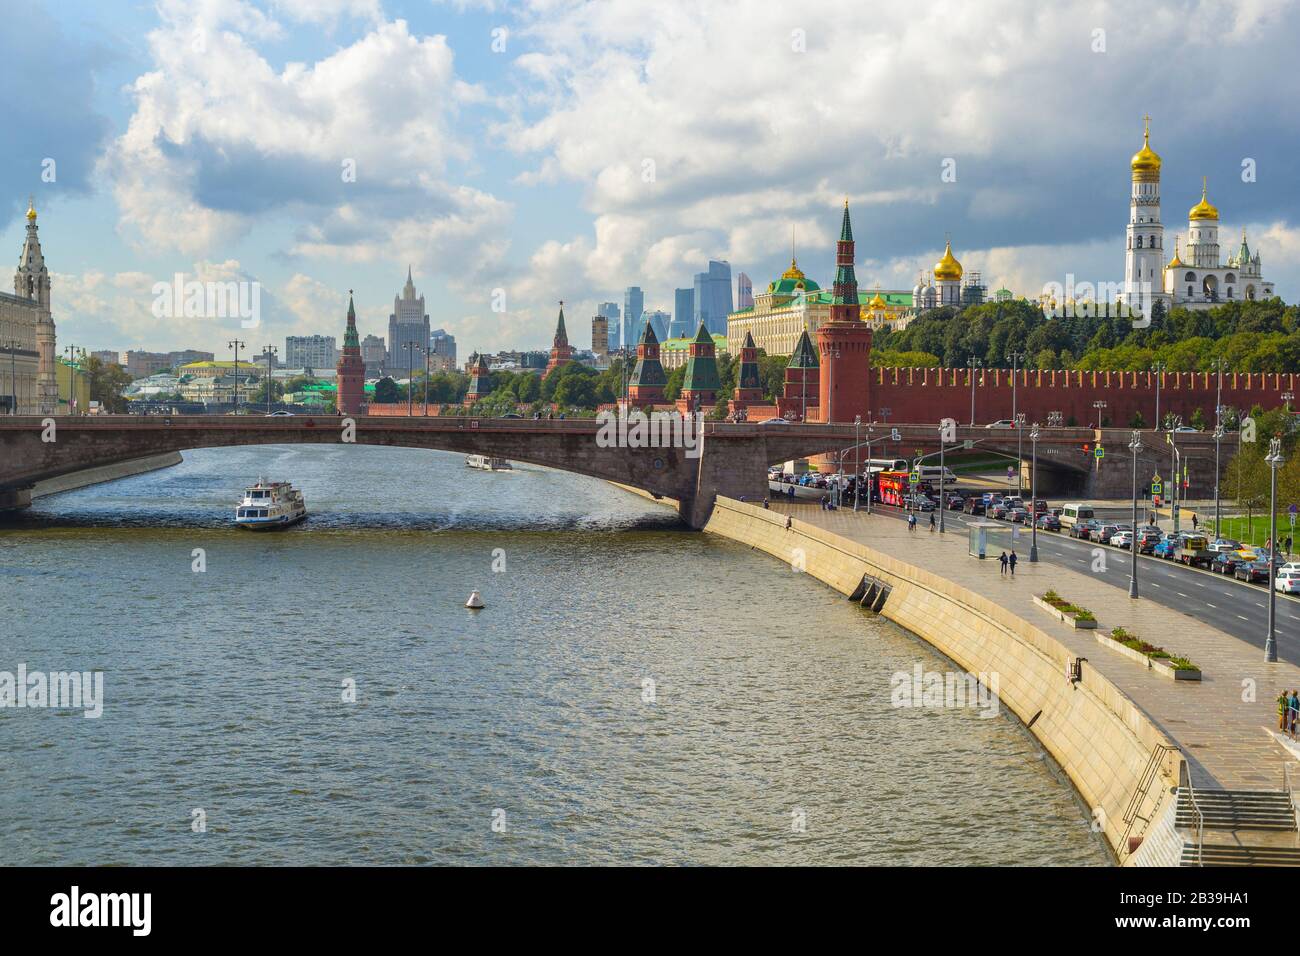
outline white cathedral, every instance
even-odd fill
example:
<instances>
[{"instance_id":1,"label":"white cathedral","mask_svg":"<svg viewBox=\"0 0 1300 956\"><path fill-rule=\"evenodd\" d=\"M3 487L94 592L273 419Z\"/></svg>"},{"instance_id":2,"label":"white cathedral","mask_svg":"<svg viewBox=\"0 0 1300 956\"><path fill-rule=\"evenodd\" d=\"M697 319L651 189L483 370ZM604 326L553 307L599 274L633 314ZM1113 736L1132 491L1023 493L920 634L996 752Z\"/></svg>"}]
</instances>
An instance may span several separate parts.
<instances>
[{"instance_id":1,"label":"white cathedral","mask_svg":"<svg viewBox=\"0 0 1300 956\"><path fill-rule=\"evenodd\" d=\"M1208 187L1204 179L1201 200L1189 210L1188 239L1184 246L1176 236L1173 256L1165 263L1163 229L1160 216L1160 173L1162 160L1149 146L1149 120L1147 116L1143 147L1131 158L1132 186L1122 300L1133 308L1144 309L1144 293L1149 291L1151 302L1162 300L1166 308L1180 306L1191 309L1206 309L1232 301L1266 299L1274 296L1273 283L1262 279L1260 256L1249 249L1244 228L1239 249L1222 262L1219 242L1220 212L1208 201Z\"/></svg>"}]
</instances>

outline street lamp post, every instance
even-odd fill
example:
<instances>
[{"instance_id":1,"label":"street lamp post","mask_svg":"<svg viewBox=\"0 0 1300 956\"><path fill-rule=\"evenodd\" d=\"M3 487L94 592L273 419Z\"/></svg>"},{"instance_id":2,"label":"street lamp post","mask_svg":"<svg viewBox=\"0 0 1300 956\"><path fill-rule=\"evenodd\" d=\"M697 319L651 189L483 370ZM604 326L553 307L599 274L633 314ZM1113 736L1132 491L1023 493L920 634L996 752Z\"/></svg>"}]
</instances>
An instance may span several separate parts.
<instances>
[{"instance_id":1,"label":"street lamp post","mask_svg":"<svg viewBox=\"0 0 1300 956\"><path fill-rule=\"evenodd\" d=\"M1267 632L1265 646L1265 662L1277 662L1277 651L1275 635L1275 607L1276 587L1275 580L1276 570L1274 557L1277 551L1276 536L1276 506L1277 472L1283 461L1280 438L1273 438L1270 442L1270 450L1266 460L1271 470L1270 495L1270 539L1268 583L1269 600L1267 614Z\"/></svg>"},{"instance_id":2,"label":"street lamp post","mask_svg":"<svg viewBox=\"0 0 1300 956\"><path fill-rule=\"evenodd\" d=\"M939 425L939 446L940 464L939 483L940 487L939 496L939 518L938 529L940 533L946 533L945 521L946 503L945 480L945 453L944 426L942 421Z\"/></svg>"},{"instance_id":3,"label":"street lamp post","mask_svg":"<svg viewBox=\"0 0 1300 956\"><path fill-rule=\"evenodd\" d=\"M1215 530L1216 536L1221 536L1221 518L1220 509L1221 505L1220 486L1220 445L1225 433L1221 421L1216 427L1213 434L1215 442L1215 469L1214 484L1215 506Z\"/></svg>"},{"instance_id":4,"label":"street lamp post","mask_svg":"<svg viewBox=\"0 0 1300 956\"><path fill-rule=\"evenodd\" d=\"M1171 416L1169 422L1168 440L1171 447L1171 514L1174 534L1179 531L1180 520L1179 497L1180 484L1179 457L1176 442L1176 429L1181 423L1181 416Z\"/></svg>"},{"instance_id":5,"label":"street lamp post","mask_svg":"<svg viewBox=\"0 0 1300 956\"><path fill-rule=\"evenodd\" d=\"M267 414L271 414L272 404L273 377L272 377L274 356L278 353L278 348L269 344L264 347L267 360L267 375L265 387L266 391Z\"/></svg>"},{"instance_id":6,"label":"street lamp post","mask_svg":"<svg viewBox=\"0 0 1300 956\"><path fill-rule=\"evenodd\" d=\"M970 424L972 427L976 424L975 417L975 370L981 366L981 361L971 356L968 363L970 379Z\"/></svg>"},{"instance_id":7,"label":"street lamp post","mask_svg":"<svg viewBox=\"0 0 1300 956\"><path fill-rule=\"evenodd\" d=\"M421 347L415 341L402 342L402 347L408 352L408 377L407 381L408 403L408 417L413 417L413 360L414 352Z\"/></svg>"},{"instance_id":8,"label":"street lamp post","mask_svg":"<svg viewBox=\"0 0 1300 956\"><path fill-rule=\"evenodd\" d=\"M1143 447L1141 439L1141 431L1136 429L1132 433L1131 441L1128 446L1132 454L1132 538L1130 543L1131 557L1131 566L1129 592L1129 597L1135 599L1139 597L1137 580L1138 570L1138 551L1137 534L1138 522L1137 518L1138 512L1137 472L1138 456Z\"/></svg>"},{"instance_id":9,"label":"street lamp post","mask_svg":"<svg viewBox=\"0 0 1300 956\"><path fill-rule=\"evenodd\" d=\"M1010 351L1005 358L1012 363L1013 414L1012 418L1017 430L1017 495L1022 494L1022 486L1021 475L1023 468L1022 437L1021 419L1017 411L1018 362L1026 357L1025 353L1017 351Z\"/></svg>"},{"instance_id":10,"label":"street lamp post","mask_svg":"<svg viewBox=\"0 0 1300 956\"><path fill-rule=\"evenodd\" d=\"M1102 430L1102 412L1108 407L1108 403L1103 400L1099 400L1092 403L1092 407L1098 410L1098 431Z\"/></svg>"},{"instance_id":11,"label":"street lamp post","mask_svg":"<svg viewBox=\"0 0 1300 956\"><path fill-rule=\"evenodd\" d=\"M1036 538L1038 519L1036 510L1037 492L1036 469L1036 447L1041 434L1039 424L1035 422L1030 431L1031 445L1031 481L1030 496L1031 546L1029 559L1031 563L1037 563L1039 559Z\"/></svg>"},{"instance_id":12,"label":"street lamp post","mask_svg":"<svg viewBox=\"0 0 1300 956\"><path fill-rule=\"evenodd\" d=\"M5 347L9 350L11 358L11 402L10 415L17 415L18 406L17 402L16 379L16 352L21 344L14 339L5 343Z\"/></svg>"},{"instance_id":13,"label":"street lamp post","mask_svg":"<svg viewBox=\"0 0 1300 956\"><path fill-rule=\"evenodd\" d=\"M1017 496L1023 496L1023 428L1026 419L1025 412L1016 412L1014 418L1017 435L1017 463L1016 474Z\"/></svg>"},{"instance_id":14,"label":"street lamp post","mask_svg":"<svg viewBox=\"0 0 1300 956\"><path fill-rule=\"evenodd\" d=\"M234 355L234 379L233 384L234 410L237 415L239 409L239 349L247 344L237 339L228 342L228 348L233 349Z\"/></svg>"},{"instance_id":15,"label":"street lamp post","mask_svg":"<svg viewBox=\"0 0 1300 956\"><path fill-rule=\"evenodd\" d=\"M855 471L853 511L858 512L858 505L861 494L861 472L860 463L861 457L859 441L859 434L861 423L861 415L855 415L854 423L855 429Z\"/></svg>"},{"instance_id":16,"label":"street lamp post","mask_svg":"<svg viewBox=\"0 0 1300 956\"><path fill-rule=\"evenodd\" d=\"M1163 373L1166 369L1166 363L1158 362L1151 365L1151 371L1155 376L1155 420L1153 426L1158 432L1161 428L1160 415L1159 411L1160 407L1160 391Z\"/></svg>"}]
</instances>

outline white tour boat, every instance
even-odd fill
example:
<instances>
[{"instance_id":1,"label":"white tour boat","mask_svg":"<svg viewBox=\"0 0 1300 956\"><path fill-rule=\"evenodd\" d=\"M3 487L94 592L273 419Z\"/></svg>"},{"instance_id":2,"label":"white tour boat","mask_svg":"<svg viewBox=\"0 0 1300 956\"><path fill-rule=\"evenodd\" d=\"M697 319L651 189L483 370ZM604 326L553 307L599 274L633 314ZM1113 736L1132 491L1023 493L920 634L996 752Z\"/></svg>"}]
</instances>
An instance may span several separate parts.
<instances>
[{"instance_id":1,"label":"white tour boat","mask_svg":"<svg viewBox=\"0 0 1300 956\"><path fill-rule=\"evenodd\" d=\"M237 526L252 530L270 530L287 527L305 519L307 513L302 493L293 488L290 482L269 482L260 477L257 484L247 489L237 508L235 522Z\"/></svg>"},{"instance_id":2,"label":"white tour boat","mask_svg":"<svg viewBox=\"0 0 1300 956\"><path fill-rule=\"evenodd\" d=\"M510 462L505 459L480 455L468 455L465 462L467 467L490 471L502 471L513 470Z\"/></svg>"}]
</instances>

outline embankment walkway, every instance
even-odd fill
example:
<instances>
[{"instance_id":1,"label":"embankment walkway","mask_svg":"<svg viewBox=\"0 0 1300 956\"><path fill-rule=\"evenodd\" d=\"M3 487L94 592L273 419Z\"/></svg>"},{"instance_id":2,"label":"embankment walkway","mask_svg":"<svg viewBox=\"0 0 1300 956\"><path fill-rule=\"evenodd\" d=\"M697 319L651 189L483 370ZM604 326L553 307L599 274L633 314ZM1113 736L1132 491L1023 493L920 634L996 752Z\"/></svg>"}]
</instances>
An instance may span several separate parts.
<instances>
[{"instance_id":1,"label":"embankment walkway","mask_svg":"<svg viewBox=\"0 0 1300 956\"><path fill-rule=\"evenodd\" d=\"M1285 663L1266 664L1259 649L1186 615L1147 600L1131 600L1125 592L1090 575L1042 562L1030 565L1026 541L1014 577L1002 577L997 560L969 556L966 532L929 533L927 516L922 516L914 533L899 519L848 510L823 511L818 505L772 501L771 509L930 571L979 594L1046 632L1119 688L1184 752L1196 787L1242 790L1277 790L1283 787L1283 764L1291 758L1267 731L1277 728L1276 699L1280 690L1300 687L1300 667ZM1031 600L1049 589L1094 612L1103 631L1119 625L1175 655L1188 658L1203 670L1201 682L1176 681L1160 676L1097 642L1094 631L1074 629L1051 618Z\"/></svg>"}]
</instances>

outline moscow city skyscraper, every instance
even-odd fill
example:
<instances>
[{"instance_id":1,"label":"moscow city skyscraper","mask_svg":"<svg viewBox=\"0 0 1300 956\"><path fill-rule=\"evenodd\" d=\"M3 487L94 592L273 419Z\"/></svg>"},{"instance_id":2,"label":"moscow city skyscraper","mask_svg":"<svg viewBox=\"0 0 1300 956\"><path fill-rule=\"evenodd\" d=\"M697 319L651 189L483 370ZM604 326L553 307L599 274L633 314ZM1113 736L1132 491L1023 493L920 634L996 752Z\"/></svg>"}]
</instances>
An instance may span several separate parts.
<instances>
[{"instance_id":1,"label":"moscow city skyscraper","mask_svg":"<svg viewBox=\"0 0 1300 956\"><path fill-rule=\"evenodd\" d=\"M626 288L622 321L622 342L629 345L638 341L640 330L640 319L644 309L644 295L642 289L636 286Z\"/></svg>"},{"instance_id":2,"label":"moscow city skyscraper","mask_svg":"<svg viewBox=\"0 0 1300 956\"><path fill-rule=\"evenodd\" d=\"M695 312L693 324L697 326L702 322L710 334L726 334L727 317L733 310L730 264L724 260L709 260L707 272L696 273L694 284Z\"/></svg>"}]
</instances>

